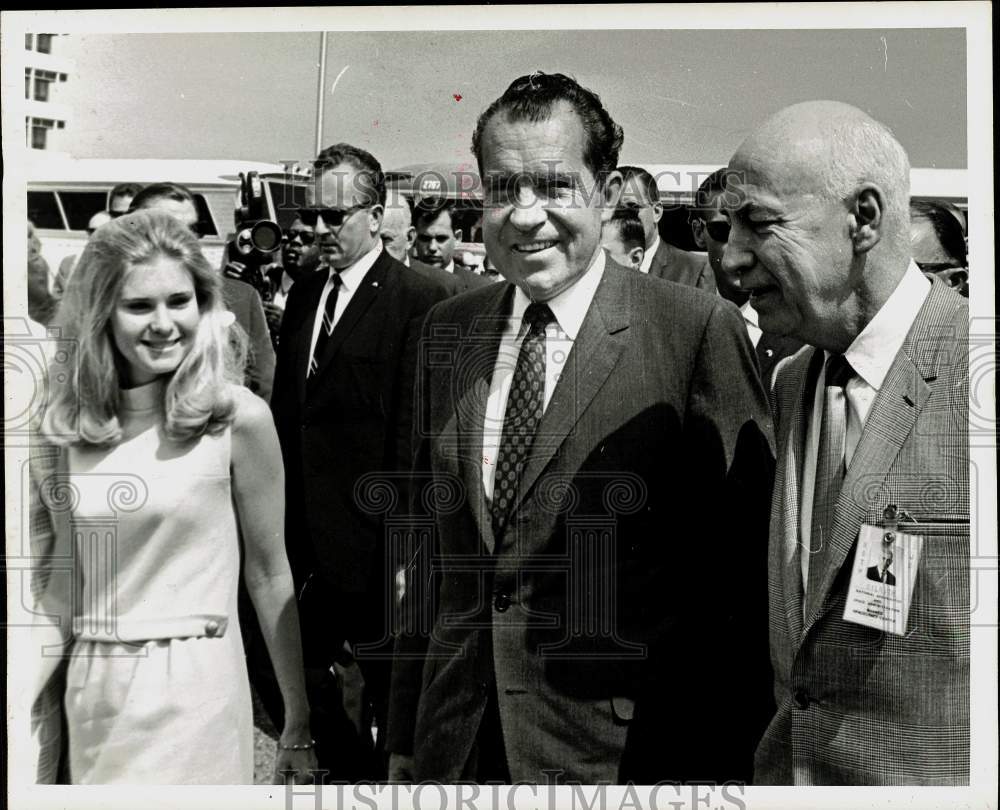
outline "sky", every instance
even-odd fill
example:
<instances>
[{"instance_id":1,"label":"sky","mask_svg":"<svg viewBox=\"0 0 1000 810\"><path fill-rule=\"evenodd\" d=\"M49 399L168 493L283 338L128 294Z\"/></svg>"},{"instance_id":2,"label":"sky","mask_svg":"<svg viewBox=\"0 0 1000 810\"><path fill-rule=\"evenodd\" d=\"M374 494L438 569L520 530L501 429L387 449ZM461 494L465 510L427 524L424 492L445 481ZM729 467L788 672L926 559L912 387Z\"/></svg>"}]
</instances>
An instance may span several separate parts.
<instances>
[{"instance_id":1,"label":"sky","mask_svg":"<svg viewBox=\"0 0 1000 810\"><path fill-rule=\"evenodd\" d=\"M723 164L754 125L786 104L813 98L833 98L859 106L894 130L917 167L964 168L967 164L965 30L875 28L848 30L394 31L329 33L324 145L344 140L367 148L388 168L422 162L471 160L469 145L477 116L516 76L536 70L569 73L600 95L626 134L621 162ZM58 40L59 53L74 59L75 71L54 100L73 106L64 144L75 158L205 158L277 161L310 159L314 154L319 32L285 33L72 34ZM346 69L331 95L333 82L346 65Z\"/></svg>"}]
</instances>

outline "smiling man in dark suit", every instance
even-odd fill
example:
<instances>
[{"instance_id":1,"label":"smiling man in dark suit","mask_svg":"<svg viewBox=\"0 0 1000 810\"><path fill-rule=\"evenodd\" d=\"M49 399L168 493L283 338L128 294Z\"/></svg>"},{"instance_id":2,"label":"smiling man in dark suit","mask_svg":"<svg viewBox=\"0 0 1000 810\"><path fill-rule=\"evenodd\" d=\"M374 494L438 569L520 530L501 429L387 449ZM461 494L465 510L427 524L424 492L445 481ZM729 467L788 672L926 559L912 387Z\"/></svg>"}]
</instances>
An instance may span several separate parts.
<instances>
[{"instance_id":1,"label":"smiling man in dark suit","mask_svg":"<svg viewBox=\"0 0 1000 810\"><path fill-rule=\"evenodd\" d=\"M309 695L319 762L335 778L354 781L384 776L384 767L365 758L370 742L367 728L353 736L328 669L344 644L383 642L391 621L386 609L392 577L386 567L383 522L359 506L355 490L369 473L389 476L410 469L415 352L420 323L430 305L446 297L445 289L410 272L385 251L379 236L386 193L381 166L368 152L344 143L324 149L316 161L309 205L298 213L305 227L313 228L323 267L295 283L288 296L280 334L272 408L280 440L286 476L286 542L300 600L304 655L312 676ZM358 655L370 704L383 731L388 684L388 661Z\"/></svg>"},{"instance_id":2,"label":"smiling man in dark suit","mask_svg":"<svg viewBox=\"0 0 1000 810\"><path fill-rule=\"evenodd\" d=\"M456 493L449 503L436 507L413 492L412 517L433 523L413 556L403 613L410 619L397 643L390 707L390 777L440 780L573 781L739 780L749 778L752 750L769 716L764 575L766 515L772 461L767 400L753 370L752 350L736 310L712 296L615 265L600 247L601 225L613 215L623 180L615 167L623 135L596 95L565 76L536 73L517 79L479 118L472 146L485 182L484 233L487 251L507 281L451 299L432 310L424 325L418 393L418 476ZM716 561L709 594L702 579L677 574L703 564L706 553ZM700 663L707 644L732 656L737 669Z\"/></svg>"},{"instance_id":3,"label":"smiling man in dark suit","mask_svg":"<svg viewBox=\"0 0 1000 810\"><path fill-rule=\"evenodd\" d=\"M968 303L939 280L927 281L910 257L909 158L890 131L857 108L834 101L813 101L786 107L761 124L740 146L729 165L731 231L722 261L727 272L738 274L765 331L796 337L810 345L777 367L773 391L778 448L769 548L770 640L778 710L756 753L755 783L785 785L960 785L969 783L969 606ZM869 626L851 611L863 597L851 590L852 571L865 524L882 533L883 516L897 511L913 524L898 530L923 536L923 556L907 555L909 611L899 602L900 634Z\"/></svg>"}]
</instances>

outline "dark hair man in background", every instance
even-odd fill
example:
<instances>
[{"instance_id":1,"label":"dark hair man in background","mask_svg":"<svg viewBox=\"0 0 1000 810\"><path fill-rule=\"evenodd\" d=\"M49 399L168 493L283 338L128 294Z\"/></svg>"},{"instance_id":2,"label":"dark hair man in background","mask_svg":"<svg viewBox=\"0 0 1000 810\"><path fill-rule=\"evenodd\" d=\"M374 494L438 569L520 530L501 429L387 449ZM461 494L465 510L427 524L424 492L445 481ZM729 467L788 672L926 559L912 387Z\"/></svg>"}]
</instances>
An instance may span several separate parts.
<instances>
[{"instance_id":1,"label":"dark hair man in background","mask_svg":"<svg viewBox=\"0 0 1000 810\"><path fill-rule=\"evenodd\" d=\"M453 782L459 779L544 782L547 774L588 783L749 779L754 746L772 711L766 647L765 538L772 462L767 398L756 377L750 344L736 310L718 298L616 265L601 248L601 230L618 203L623 178L616 168L623 133L595 94L564 75L536 73L518 78L479 118L472 145L484 183L485 250L507 280L450 299L431 310L424 327L427 360L420 368L416 481L450 482L454 495L440 505L415 489L411 507L416 519L433 521L410 566L403 615L422 619L400 634L394 663L390 724L391 778ZM679 659L697 656L708 639L741 663L735 668L679 665ZM705 594L705 577L678 577L677 571L703 569L706 543L715 547L711 594Z\"/></svg>"},{"instance_id":2,"label":"dark hair man in background","mask_svg":"<svg viewBox=\"0 0 1000 810\"><path fill-rule=\"evenodd\" d=\"M618 209L612 219L605 223L602 229L602 246L608 253L611 259L624 266L638 270L642 263L644 256L645 235L641 221L636 217L631 209Z\"/></svg>"},{"instance_id":3,"label":"dark hair man in background","mask_svg":"<svg viewBox=\"0 0 1000 810\"><path fill-rule=\"evenodd\" d=\"M621 201L622 207L633 208L643 225L645 236L645 256L640 268L641 272L710 292L714 292L714 281L711 271L703 258L672 245L661 238L657 227L663 211L655 178L647 170L634 166L619 167L624 179Z\"/></svg>"},{"instance_id":4,"label":"dark hair man in background","mask_svg":"<svg viewBox=\"0 0 1000 810\"><path fill-rule=\"evenodd\" d=\"M455 280L453 292L460 293L488 283L478 275L467 269L456 265L453 258L457 242L453 226L452 215L453 206L449 202L424 199L415 204L413 218L416 231L414 248L416 261L411 262L411 267L416 268L418 263L439 269L453 276Z\"/></svg>"},{"instance_id":5,"label":"dark hair man in background","mask_svg":"<svg viewBox=\"0 0 1000 810\"><path fill-rule=\"evenodd\" d=\"M911 243L914 261L925 275L935 275L964 296L968 298L968 269L966 221L961 211L950 203L934 200L915 200L910 202L911 228Z\"/></svg>"},{"instance_id":6,"label":"dark hair man in background","mask_svg":"<svg viewBox=\"0 0 1000 810\"><path fill-rule=\"evenodd\" d=\"M128 213L132 205L133 200L142 190L142 184L128 182L119 184L113 187L109 194L108 213L113 219Z\"/></svg>"}]
</instances>

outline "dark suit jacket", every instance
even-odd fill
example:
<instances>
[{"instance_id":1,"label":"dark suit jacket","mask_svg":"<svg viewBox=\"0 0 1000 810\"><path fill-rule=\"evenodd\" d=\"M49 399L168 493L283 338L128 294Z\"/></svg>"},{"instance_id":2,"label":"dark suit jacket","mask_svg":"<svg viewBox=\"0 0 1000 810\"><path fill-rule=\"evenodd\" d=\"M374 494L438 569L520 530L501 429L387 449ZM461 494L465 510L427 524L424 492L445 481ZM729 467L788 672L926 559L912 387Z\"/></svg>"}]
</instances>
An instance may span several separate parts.
<instances>
[{"instance_id":1,"label":"dark suit jacket","mask_svg":"<svg viewBox=\"0 0 1000 810\"><path fill-rule=\"evenodd\" d=\"M838 499L821 586L809 592L804 612L799 555L800 474L813 391L824 353L806 349L779 366L773 391L778 443L778 462L771 516L769 560L770 642L778 710L756 752L756 784L869 785L969 784L969 597L968 302L940 281L935 281L871 408ZM918 522L913 531L925 536L905 637L882 632L843 620L857 537L863 523L879 524L888 503L905 510Z\"/></svg>"},{"instance_id":2,"label":"dark suit jacket","mask_svg":"<svg viewBox=\"0 0 1000 810\"><path fill-rule=\"evenodd\" d=\"M772 384L772 377L777 364L786 357L793 355L805 345L795 338L762 333L756 347L756 352L759 364L761 379L766 390L770 391Z\"/></svg>"},{"instance_id":3,"label":"dark suit jacket","mask_svg":"<svg viewBox=\"0 0 1000 810\"><path fill-rule=\"evenodd\" d=\"M534 439L507 529L494 538L481 473L485 405L503 323L510 310L513 285L499 283L450 300L432 309L424 326L425 352L419 385L420 435L411 512L425 521L413 527L420 544L410 558L404 631L397 644L390 707L388 750L415 755L416 779L457 780L467 762L490 691L497 690L507 758L513 780L544 781L543 768L561 769L566 780L747 779L753 748L768 719L770 676L766 659L765 556L766 515L772 468L769 413L745 329L735 309L719 299L621 267L610 260ZM680 573L702 564L707 552L719 563L714 584ZM732 665L708 661L721 652Z\"/></svg>"},{"instance_id":4,"label":"dark suit jacket","mask_svg":"<svg viewBox=\"0 0 1000 810\"><path fill-rule=\"evenodd\" d=\"M297 582L310 570L319 573L326 587L348 594L364 593L382 580L372 581L377 572L384 573L382 555L384 520L377 510L365 508L361 494L366 487L378 489L380 477L390 480L411 465L411 427L416 347L420 324L430 305L447 297L443 288L411 273L384 250L361 282L328 341L316 375L306 381L314 317L328 274L320 271L293 284L287 301L280 334L272 407L283 456L286 479L286 541Z\"/></svg>"},{"instance_id":5,"label":"dark suit jacket","mask_svg":"<svg viewBox=\"0 0 1000 810\"><path fill-rule=\"evenodd\" d=\"M246 387L266 400L270 399L275 371L275 357L260 297L254 288L247 283L223 276L223 296L226 307L234 313L237 323L248 336L248 359L245 380Z\"/></svg>"},{"instance_id":6,"label":"dark suit jacket","mask_svg":"<svg viewBox=\"0 0 1000 810\"><path fill-rule=\"evenodd\" d=\"M410 263L410 269L424 277L444 285L450 295L457 295L472 289L492 283L483 277L464 268L455 265L453 273L411 258Z\"/></svg>"},{"instance_id":7,"label":"dark suit jacket","mask_svg":"<svg viewBox=\"0 0 1000 810\"><path fill-rule=\"evenodd\" d=\"M707 291L714 294L716 290L715 280L707 257L683 250L669 243L661 237L659 244L650 266L649 275Z\"/></svg>"},{"instance_id":8,"label":"dark suit jacket","mask_svg":"<svg viewBox=\"0 0 1000 810\"><path fill-rule=\"evenodd\" d=\"M867 579L877 582L882 582L882 575L879 566L868 566L867 573ZM885 584L895 587L896 579L893 573L887 571L885 577Z\"/></svg>"}]
</instances>

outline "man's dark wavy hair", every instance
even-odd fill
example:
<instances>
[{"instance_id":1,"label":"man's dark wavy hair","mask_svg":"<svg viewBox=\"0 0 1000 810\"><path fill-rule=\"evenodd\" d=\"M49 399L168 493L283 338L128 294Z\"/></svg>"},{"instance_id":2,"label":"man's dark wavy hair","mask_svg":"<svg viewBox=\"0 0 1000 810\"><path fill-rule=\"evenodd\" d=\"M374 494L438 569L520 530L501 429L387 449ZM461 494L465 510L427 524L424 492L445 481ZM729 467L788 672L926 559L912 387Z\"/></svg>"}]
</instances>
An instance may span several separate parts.
<instances>
[{"instance_id":1,"label":"man's dark wavy hair","mask_svg":"<svg viewBox=\"0 0 1000 810\"><path fill-rule=\"evenodd\" d=\"M314 172L314 181L318 181L323 173L345 163L353 167L357 173L357 179L362 185L362 189L372 204L385 205L387 197L385 179L381 165L375 157L364 149L345 143L338 143L324 149L313 162Z\"/></svg>"},{"instance_id":2,"label":"man's dark wavy hair","mask_svg":"<svg viewBox=\"0 0 1000 810\"><path fill-rule=\"evenodd\" d=\"M602 185L609 172L616 169L619 155L624 139L621 127L613 121L596 93L583 87L570 77L559 73L548 74L537 71L514 80L502 95L491 104L479 117L472 141L472 147L481 175L483 171L483 136L485 128L495 115L502 112L512 121L542 122L549 119L555 106L561 102L569 104L580 117L585 132L584 163Z\"/></svg>"}]
</instances>

